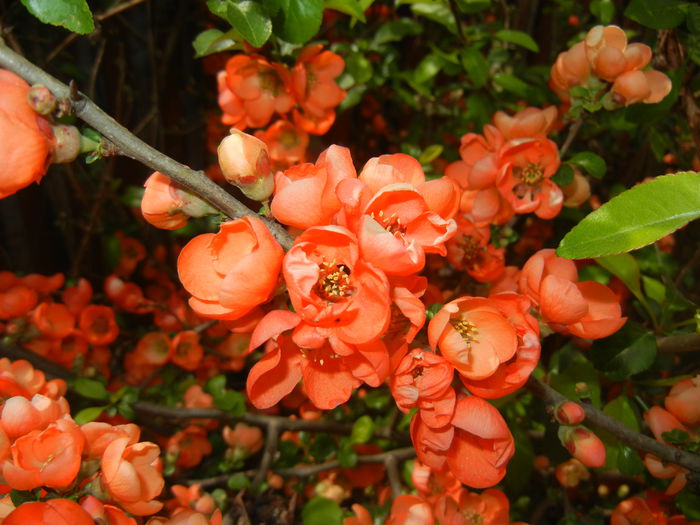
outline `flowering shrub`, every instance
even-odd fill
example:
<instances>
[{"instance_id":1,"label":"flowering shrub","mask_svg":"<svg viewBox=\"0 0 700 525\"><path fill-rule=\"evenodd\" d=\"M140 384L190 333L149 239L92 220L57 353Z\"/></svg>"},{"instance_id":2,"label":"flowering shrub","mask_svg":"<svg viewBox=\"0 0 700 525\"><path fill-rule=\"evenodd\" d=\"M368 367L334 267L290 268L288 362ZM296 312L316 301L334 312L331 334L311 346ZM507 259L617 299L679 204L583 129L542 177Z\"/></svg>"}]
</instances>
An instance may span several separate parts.
<instances>
[{"instance_id":1,"label":"flowering shrub","mask_svg":"<svg viewBox=\"0 0 700 525\"><path fill-rule=\"evenodd\" d=\"M8 11L7 42L0 40L0 191L0 222L6 232L0 249L0 376L0 524L218 525L233 523L355 525L386 524L695 523L699 518L698 387L697 256L689 221L700 216L698 160L697 75L700 8L690 3L623 2L551 3L531 13L512 2L414 2L394 7L378 2L238 2L214 0L198 6L124 1L94 16L85 2L36 0L23 12ZM30 230L13 218L29 193L48 195L54 224L46 245L66 244L61 257L30 257ZM178 89L159 64L166 64L194 24L206 27L192 43L197 58L178 74ZM149 48L132 63L106 35L128 26ZM126 121L144 105L142 81L148 78L150 107L126 129L116 125L87 95ZM19 56L26 38L29 59L79 80L69 87ZM52 23L43 42L32 42L12 28L37 26ZM86 77L69 49L73 45L95 60ZM92 38L69 38L40 53L64 29ZM161 39L159 16L179 22ZM178 157L178 162L145 144L138 134ZM120 154L145 164L143 169L120 159Z\"/></svg>"}]
</instances>

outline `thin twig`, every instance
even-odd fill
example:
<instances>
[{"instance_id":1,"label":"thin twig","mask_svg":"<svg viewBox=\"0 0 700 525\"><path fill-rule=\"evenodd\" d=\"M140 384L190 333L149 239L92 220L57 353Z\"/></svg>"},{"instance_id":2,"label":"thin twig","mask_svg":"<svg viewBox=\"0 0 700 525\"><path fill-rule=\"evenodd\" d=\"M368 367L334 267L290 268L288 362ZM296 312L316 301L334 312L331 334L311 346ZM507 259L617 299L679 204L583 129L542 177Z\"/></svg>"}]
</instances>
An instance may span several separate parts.
<instances>
[{"instance_id":1,"label":"thin twig","mask_svg":"<svg viewBox=\"0 0 700 525\"><path fill-rule=\"evenodd\" d=\"M573 122L573 123L569 129L569 131L564 143L560 149L560 158L563 158L577 135L584 121L580 118Z\"/></svg>"},{"instance_id":2,"label":"thin twig","mask_svg":"<svg viewBox=\"0 0 700 525\"><path fill-rule=\"evenodd\" d=\"M589 404L582 404L587 420L594 425L613 434L623 443L631 447L654 455L663 461L673 463L688 469L693 472L700 474L700 456L665 444L633 430ZM524 387L549 405L554 406L570 400L545 383L531 376Z\"/></svg>"},{"instance_id":3,"label":"thin twig","mask_svg":"<svg viewBox=\"0 0 700 525\"><path fill-rule=\"evenodd\" d=\"M682 353L700 351L700 334L696 333L690 333L658 338L657 341L659 352L664 353Z\"/></svg>"},{"instance_id":4,"label":"thin twig","mask_svg":"<svg viewBox=\"0 0 700 525\"><path fill-rule=\"evenodd\" d=\"M280 430L280 425L278 421L272 421L267 426L267 430L264 450L263 455L252 483L254 488L257 488L263 481L267 472L272 465L278 449Z\"/></svg>"},{"instance_id":5,"label":"thin twig","mask_svg":"<svg viewBox=\"0 0 700 525\"><path fill-rule=\"evenodd\" d=\"M203 172L190 169L147 144L121 125L81 93L79 99L70 101L75 114L107 138L117 147L120 154L130 157L153 169L162 173L201 197L223 213L232 219L247 216L257 217L264 221L271 232L285 249L291 248L292 238L283 227L278 224L261 217L232 196L207 177ZM70 94L69 87L13 51L0 38L0 66L13 72L33 84L44 84L59 98L68 98Z\"/></svg>"}]
</instances>

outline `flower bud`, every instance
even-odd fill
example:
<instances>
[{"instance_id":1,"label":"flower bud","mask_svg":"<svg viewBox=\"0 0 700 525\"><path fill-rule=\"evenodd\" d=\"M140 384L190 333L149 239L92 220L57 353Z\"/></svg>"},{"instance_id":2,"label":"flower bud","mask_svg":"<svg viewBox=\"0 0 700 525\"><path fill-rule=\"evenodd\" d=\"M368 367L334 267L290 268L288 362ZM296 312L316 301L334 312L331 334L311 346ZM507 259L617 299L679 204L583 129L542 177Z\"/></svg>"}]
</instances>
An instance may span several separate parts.
<instances>
[{"instance_id":1,"label":"flower bud","mask_svg":"<svg viewBox=\"0 0 700 525\"><path fill-rule=\"evenodd\" d=\"M576 425L582 422L585 418L585 413L581 405L570 401L566 401L557 406L554 413L556 419L559 423L567 425Z\"/></svg>"},{"instance_id":2,"label":"flower bud","mask_svg":"<svg viewBox=\"0 0 700 525\"><path fill-rule=\"evenodd\" d=\"M221 171L228 182L240 188L247 197L260 201L267 200L274 190L274 180L273 175L270 171L270 165L267 145L259 139L236 129L232 129L231 134L223 139L217 150Z\"/></svg>"},{"instance_id":3,"label":"flower bud","mask_svg":"<svg viewBox=\"0 0 700 525\"><path fill-rule=\"evenodd\" d=\"M562 426L559 430L559 438L562 443L572 455L587 467L601 467L605 464L606 458L606 452L605 447L601 440L590 430L583 426L570 427Z\"/></svg>"},{"instance_id":4,"label":"flower bud","mask_svg":"<svg viewBox=\"0 0 700 525\"><path fill-rule=\"evenodd\" d=\"M53 127L55 139L53 150L52 162L57 164L71 162L75 159L80 152L81 140L80 132L73 126L59 125Z\"/></svg>"},{"instance_id":5,"label":"flower bud","mask_svg":"<svg viewBox=\"0 0 700 525\"><path fill-rule=\"evenodd\" d=\"M561 187L565 197L563 205L567 207L577 207L587 201L591 194L590 185L587 178L581 174L578 169L574 168L574 178L570 185Z\"/></svg>"},{"instance_id":6,"label":"flower bud","mask_svg":"<svg viewBox=\"0 0 700 525\"><path fill-rule=\"evenodd\" d=\"M35 84L27 91L27 101L29 105L33 110L42 115L47 115L51 113L56 109L57 99L46 86L39 84Z\"/></svg>"}]
</instances>

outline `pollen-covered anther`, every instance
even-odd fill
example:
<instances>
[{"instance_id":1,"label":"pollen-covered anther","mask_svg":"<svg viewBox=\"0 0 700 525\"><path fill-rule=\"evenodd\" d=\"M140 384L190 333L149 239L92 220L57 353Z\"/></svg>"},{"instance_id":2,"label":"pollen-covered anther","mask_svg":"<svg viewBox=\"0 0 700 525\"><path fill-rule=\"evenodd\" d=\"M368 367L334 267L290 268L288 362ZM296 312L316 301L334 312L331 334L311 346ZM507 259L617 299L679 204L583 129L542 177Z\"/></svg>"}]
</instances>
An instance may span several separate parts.
<instances>
[{"instance_id":1,"label":"pollen-covered anther","mask_svg":"<svg viewBox=\"0 0 700 525\"><path fill-rule=\"evenodd\" d=\"M324 261L319 265L319 276L316 287L316 292L318 296L328 301L333 302L339 301L352 295L354 290L350 280L350 270L345 264L338 264L334 260L330 262Z\"/></svg>"},{"instance_id":2,"label":"pollen-covered anther","mask_svg":"<svg viewBox=\"0 0 700 525\"><path fill-rule=\"evenodd\" d=\"M375 215L374 211L369 215L376 221L388 232L395 235L398 234L405 235L407 228L405 225L401 224L401 220L397 213L393 213L391 216L385 217L382 209Z\"/></svg>"},{"instance_id":3,"label":"pollen-covered anther","mask_svg":"<svg viewBox=\"0 0 700 525\"><path fill-rule=\"evenodd\" d=\"M477 341L478 330L475 324L465 319L456 318L450 320L450 323L454 328L461 336L468 346L473 342Z\"/></svg>"},{"instance_id":4,"label":"pollen-covered anther","mask_svg":"<svg viewBox=\"0 0 700 525\"><path fill-rule=\"evenodd\" d=\"M528 163L525 168L515 168L516 175L526 184L533 186L539 183L544 177L544 172L543 168L540 164L536 163Z\"/></svg>"}]
</instances>

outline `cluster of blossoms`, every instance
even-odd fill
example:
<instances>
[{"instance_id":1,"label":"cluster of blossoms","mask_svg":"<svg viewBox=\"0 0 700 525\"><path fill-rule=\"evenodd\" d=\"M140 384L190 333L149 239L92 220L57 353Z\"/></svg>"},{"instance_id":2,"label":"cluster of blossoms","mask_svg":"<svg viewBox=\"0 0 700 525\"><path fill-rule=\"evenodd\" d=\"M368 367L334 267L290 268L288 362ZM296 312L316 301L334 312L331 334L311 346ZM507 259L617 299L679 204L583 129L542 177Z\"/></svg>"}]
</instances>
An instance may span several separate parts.
<instances>
[{"instance_id":1,"label":"cluster of blossoms","mask_svg":"<svg viewBox=\"0 0 700 525\"><path fill-rule=\"evenodd\" d=\"M602 98L603 104L610 108L638 103L658 103L671 91L672 85L671 80L664 73L651 69L643 70L649 63L652 57L652 52L648 45L637 43L628 44L625 32L617 26L595 26L587 34L585 39L559 55L551 71L550 86L564 103L568 103L571 99L570 90L578 86L593 87L602 93L607 90L607 83L613 84Z\"/></svg>"},{"instance_id":2,"label":"cluster of blossoms","mask_svg":"<svg viewBox=\"0 0 700 525\"><path fill-rule=\"evenodd\" d=\"M80 134L76 127L52 123L51 115L57 110L57 100L44 85L31 87L22 79L13 73L0 68L0 136L13 138L0 141L0 199L13 194L34 182L38 182L42 179L51 163L63 163L73 161L81 150Z\"/></svg>"},{"instance_id":3,"label":"cluster of blossoms","mask_svg":"<svg viewBox=\"0 0 700 525\"><path fill-rule=\"evenodd\" d=\"M343 71L345 66L343 58L318 44L305 46L300 52L292 69L281 63L271 62L259 54L237 54L228 60L225 67L217 76L219 106L223 110L222 123L243 130L250 128L266 128L275 114L281 117L266 129L255 134L270 147L270 158L275 168L280 169L305 160L310 135L324 135L335 121L335 108L345 98L345 91L336 84L335 80Z\"/></svg>"},{"instance_id":4,"label":"cluster of blossoms","mask_svg":"<svg viewBox=\"0 0 700 525\"><path fill-rule=\"evenodd\" d=\"M664 400L664 407L658 406L651 407L644 415L644 419L657 440L667 445L680 446L692 451L697 451L698 435L698 429L700 425L700 375L692 378L681 379L673 386ZM650 474L656 478L672 480L666 491L670 495L676 494L686 486L688 470L675 464L666 463L652 454L645 454L644 463Z\"/></svg>"}]
</instances>

